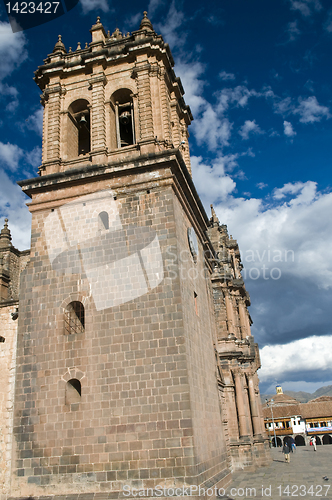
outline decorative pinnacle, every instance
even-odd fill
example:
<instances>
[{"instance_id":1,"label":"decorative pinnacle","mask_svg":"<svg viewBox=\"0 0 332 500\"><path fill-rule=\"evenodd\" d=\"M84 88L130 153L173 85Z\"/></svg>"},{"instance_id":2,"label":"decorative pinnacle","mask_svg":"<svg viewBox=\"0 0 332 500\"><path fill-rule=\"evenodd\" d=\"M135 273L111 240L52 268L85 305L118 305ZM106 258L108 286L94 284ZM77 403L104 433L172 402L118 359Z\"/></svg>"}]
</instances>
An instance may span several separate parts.
<instances>
[{"instance_id":1,"label":"decorative pinnacle","mask_svg":"<svg viewBox=\"0 0 332 500\"><path fill-rule=\"evenodd\" d=\"M151 22L148 18L147 15L147 11L144 11L143 14L144 17L143 18L140 25L140 30L146 30L153 31L153 27Z\"/></svg>"},{"instance_id":2,"label":"decorative pinnacle","mask_svg":"<svg viewBox=\"0 0 332 500\"><path fill-rule=\"evenodd\" d=\"M96 24L100 24L101 23L100 18L98 15L97 19Z\"/></svg>"},{"instance_id":3,"label":"decorative pinnacle","mask_svg":"<svg viewBox=\"0 0 332 500\"><path fill-rule=\"evenodd\" d=\"M66 53L66 49L65 46L62 41L62 37L59 33L58 38L58 40L54 47L53 52L54 53L59 52Z\"/></svg>"},{"instance_id":4,"label":"decorative pinnacle","mask_svg":"<svg viewBox=\"0 0 332 500\"><path fill-rule=\"evenodd\" d=\"M8 218L5 218L4 228L1 230L0 237L0 247L4 247L11 246L11 233L8 227Z\"/></svg>"},{"instance_id":5,"label":"decorative pinnacle","mask_svg":"<svg viewBox=\"0 0 332 500\"><path fill-rule=\"evenodd\" d=\"M212 220L215 223L219 223L219 220L215 212L213 205L211 203L210 208L211 208Z\"/></svg>"}]
</instances>

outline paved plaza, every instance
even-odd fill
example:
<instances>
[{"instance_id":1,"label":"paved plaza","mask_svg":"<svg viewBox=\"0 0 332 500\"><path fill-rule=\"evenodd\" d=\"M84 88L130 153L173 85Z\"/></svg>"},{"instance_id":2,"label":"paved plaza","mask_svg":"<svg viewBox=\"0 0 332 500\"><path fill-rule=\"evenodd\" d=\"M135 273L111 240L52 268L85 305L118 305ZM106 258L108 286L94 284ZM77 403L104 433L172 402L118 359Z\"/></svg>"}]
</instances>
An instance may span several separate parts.
<instances>
[{"instance_id":1,"label":"paved plaza","mask_svg":"<svg viewBox=\"0 0 332 500\"><path fill-rule=\"evenodd\" d=\"M222 498L231 500L235 500L252 498L259 499L289 499L293 497L310 499L321 498L332 500L332 445L322 445L317 447L316 453L312 446L298 447L295 453L290 453L290 464L286 463L281 448L271 449L271 455L273 459L272 463L266 467L258 468L255 472L239 471L234 474L232 483L226 490L226 495Z\"/></svg>"}]
</instances>

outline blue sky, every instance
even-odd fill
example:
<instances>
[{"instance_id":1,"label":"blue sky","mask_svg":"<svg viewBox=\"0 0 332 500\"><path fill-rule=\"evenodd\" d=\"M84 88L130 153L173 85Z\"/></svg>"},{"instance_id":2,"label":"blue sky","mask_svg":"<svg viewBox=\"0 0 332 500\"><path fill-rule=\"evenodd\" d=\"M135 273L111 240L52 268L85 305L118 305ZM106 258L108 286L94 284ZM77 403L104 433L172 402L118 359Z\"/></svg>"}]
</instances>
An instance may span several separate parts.
<instances>
[{"instance_id":1,"label":"blue sky","mask_svg":"<svg viewBox=\"0 0 332 500\"><path fill-rule=\"evenodd\" d=\"M30 216L25 206L26 199L15 182L20 179L35 176L40 163L42 111L39 101L40 91L32 79L34 72L52 50L60 33L67 49L92 40L89 30L99 14L106 30L114 31L117 26L124 32L137 30L143 13L146 9L155 29L169 43L175 60L175 73L182 78L186 101L191 107L195 119L189 129L194 180L207 211L212 202L221 221L227 224L230 232L240 245L246 283L252 299L253 334L261 349L262 368L259 373L262 391L273 390L276 383L281 383L284 389L312 391L323 385L332 384L332 226L331 160L332 112L331 90L332 6L328 0L221 0L205 3L193 1L166 2L162 0L116 2L112 0L81 0L76 7L58 19L35 28L13 34L9 25L4 6L0 5L0 218L9 217L14 244L21 249L29 247Z\"/></svg>"}]
</instances>

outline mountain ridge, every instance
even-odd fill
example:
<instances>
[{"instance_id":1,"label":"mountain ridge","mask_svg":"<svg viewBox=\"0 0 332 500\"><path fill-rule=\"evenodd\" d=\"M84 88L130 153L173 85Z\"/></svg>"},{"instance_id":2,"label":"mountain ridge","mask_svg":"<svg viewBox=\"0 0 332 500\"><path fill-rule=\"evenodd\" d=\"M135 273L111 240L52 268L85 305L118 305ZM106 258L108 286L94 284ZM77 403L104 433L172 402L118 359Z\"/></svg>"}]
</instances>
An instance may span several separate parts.
<instances>
[{"instance_id":1,"label":"mountain ridge","mask_svg":"<svg viewBox=\"0 0 332 500\"><path fill-rule=\"evenodd\" d=\"M301 403L306 403L321 396L332 396L332 385L327 385L329 386L324 386L318 389L314 393L310 393L303 391L292 391L284 390L284 394L288 395L294 398ZM261 394L261 402L265 404L265 399L270 399L277 395L275 394Z\"/></svg>"}]
</instances>

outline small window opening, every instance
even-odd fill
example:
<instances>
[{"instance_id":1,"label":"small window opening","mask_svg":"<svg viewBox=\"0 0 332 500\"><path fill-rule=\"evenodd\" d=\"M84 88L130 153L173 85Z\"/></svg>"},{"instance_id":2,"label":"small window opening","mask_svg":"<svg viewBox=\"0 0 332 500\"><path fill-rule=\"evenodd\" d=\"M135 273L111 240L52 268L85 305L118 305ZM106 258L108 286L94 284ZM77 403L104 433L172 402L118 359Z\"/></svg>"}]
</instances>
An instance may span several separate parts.
<instances>
[{"instance_id":1,"label":"small window opening","mask_svg":"<svg viewBox=\"0 0 332 500\"><path fill-rule=\"evenodd\" d=\"M72 334L83 333L85 329L85 322L84 307L82 303L78 301L74 301L69 304L65 313L65 334Z\"/></svg>"},{"instance_id":2,"label":"small window opening","mask_svg":"<svg viewBox=\"0 0 332 500\"><path fill-rule=\"evenodd\" d=\"M79 138L78 143L79 141L78 148L78 155L82 155L86 154L90 152L90 115L88 110L80 115L78 122L79 128L78 134Z\"/></svg>"},{"instance_id":3,"label":"small window opening","mask_svg":"<svg viewBox=\"0 0 332 500\"><path fill-rule=\"evenodd\" d=\"M123 105L116 103L118 110L118 117L119 139L120 139L119 143L119 147L123 147L128 146L134 144L133 130L132 113L132 103L128 103Z\"/></svg>"},{"instance_id":4,"label":"small window opening","mask_svg":"<svg viewBox=\"0 0 332 500\"><path fill-rule=\"evenodd\" d=\"M5 342L5 338L2 336L0 336L0 343L4 343Z\"/></svg>"},{"instance_id":5,"label":"small window opening","mask_svg":"<svg viewBox=\"0 0 332 500\"><path fill-rule=\"evenodd\" d=\"M68 127L68 156L71 158L89 153L91 148L90 139L90 110L88 101L84 99L79 99L71 104L68 111L68 120L69 118Z\"/></svg>"},{"instance_id":6,"label":"small window opening","mask_svg":"<svg viewBox=\"0 0 332 500\"><path fill-rule=\"evenodd\" d=\"M66 405L70 405L72 404L79 403L81 400L81 384L79 380L77 379L70 379L66 384L66 390L65 399Z\"/></svg>"},{"instance_id":7,"label":"small window opening","mask_svg":"<svg viewBox=\"0 0 332 500\"><path fill-rule=\"evenodd\" d=\"M109 228L109 216L107 212L106 211L102 211L104 212L99 213L98 218L98 225L100 229L105 230L105 229L108 230Z\"/></svg>"},{"instance_id":8,"label":"small window opening","mask_svg":"<svg viewBox=\"0 0 332 500\"><path fill-rule=\"evenodd\" d=\"M116 147L121 148L135 144L134 112L132 94L129 89L120 89L114 93L111 100L115 121L116 137Z\"/></svg>"}]
</instances>

